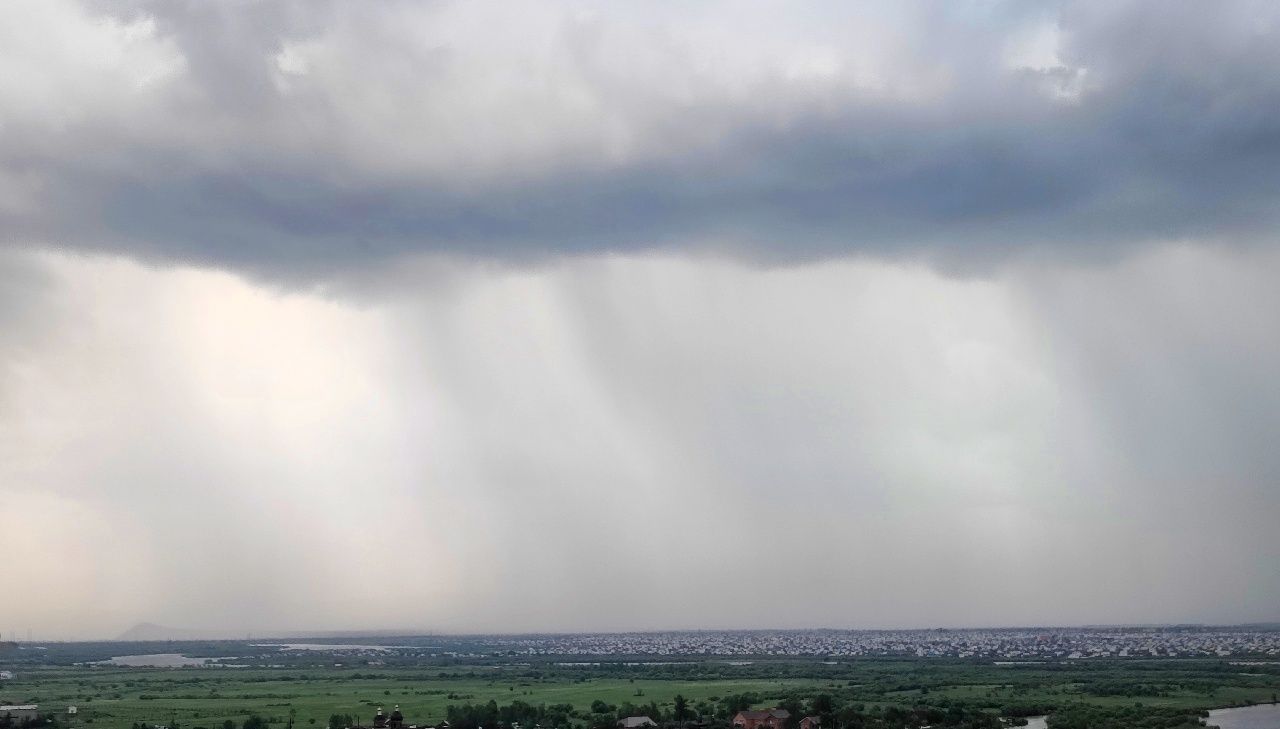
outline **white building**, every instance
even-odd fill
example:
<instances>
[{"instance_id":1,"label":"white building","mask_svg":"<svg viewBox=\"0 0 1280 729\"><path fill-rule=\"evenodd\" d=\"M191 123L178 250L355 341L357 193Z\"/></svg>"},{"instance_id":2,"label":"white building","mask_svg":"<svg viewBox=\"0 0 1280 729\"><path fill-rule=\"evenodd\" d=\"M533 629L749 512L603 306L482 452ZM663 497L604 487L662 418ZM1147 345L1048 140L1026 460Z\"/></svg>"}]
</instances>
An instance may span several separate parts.
<instances>
[{"instance_id":1,"label":"white building","mask_svg":"<svg viewBox=\"0 0 1280 729\"><path fill-rule=\"evenodd\" d=\"M14 720L33 719L37 717L38 713L38 705L34 704L26 705L8 705L0 706L0 717L7 716Z\"/></svg>"}]
</instances>

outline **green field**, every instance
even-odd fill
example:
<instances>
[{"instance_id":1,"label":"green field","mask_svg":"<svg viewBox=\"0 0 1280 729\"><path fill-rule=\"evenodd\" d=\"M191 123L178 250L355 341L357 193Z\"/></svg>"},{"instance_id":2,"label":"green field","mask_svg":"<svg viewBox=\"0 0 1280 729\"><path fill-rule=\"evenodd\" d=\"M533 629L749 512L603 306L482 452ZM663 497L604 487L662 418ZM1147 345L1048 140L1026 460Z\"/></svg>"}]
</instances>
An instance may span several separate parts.
<instances>
[{"instance_id":1,"label":"green field","mask_svg":"<svg viewBox=\"0 0 1280 729\"><path fill-rule=\"evenodd\" d=\"M814 661L764 662L742 667L712 661L672 667L626 667L619 665L572 668L550 664L521 663L434 667L136 668L101 666L40 666L23 669L15 678L0 685L0 700L39 704L47 711L61 711L71 704L79 708L77 715L59 719L62 725L109 729L143 724L220 729L227 719L239 724L254 714L273 724L325 727L331 714L349 714L367 723L378 707L400 706L408 721L421 725L443 721L450 705L524 702L534 705L570 704L583 713L582 727L592 723L586 716L595 700L616 706L654 704L669 713L677 693L687 698L707 726L724 726L728 715L721 703L728 696L752 693L759 706L791 700L804 704L820 694L874 711L888 707L963 706L996 714L1037 712L1034 707L1075 705L1203 708L1271 701L1280 690L1280 666L1246 672L1220 661L1081 662L1073 665L1005 666L977 663L901 659L853 661L835 665Z\"/></svg>"},{"instance_id":2,"label":"green field","mask_svg":"<svg viewBox=\"0 0 1280 729\"><path fill-rule=\"evenodd\" d=\"M376 708L399 705L407 718L418 723L440 722L449 704L483 703L492 699L502 704L518 699L531 703L568 703L585 710L594 701L670 704L677 692L694 701L749 691L778 695L785 689L809 687L814 682L801 679L764 680L760 679L686 682L637 679L534 680L505 677L481 678L443 678L421 670L378 671L376 678L365 678L374 671L304 671L213 669L142 669L96 668L43 670L29 674L10 688L11 695L21 689L20 699L53 706L74 705L79 709L78 723L90 722L105 727L129 726L136 722L214 726L229 718L238 722L253 712L283 722L294 709L296 725L323 724L333 713L348 713L361 717L372 716Z\"/></svg>"}]
</instances>

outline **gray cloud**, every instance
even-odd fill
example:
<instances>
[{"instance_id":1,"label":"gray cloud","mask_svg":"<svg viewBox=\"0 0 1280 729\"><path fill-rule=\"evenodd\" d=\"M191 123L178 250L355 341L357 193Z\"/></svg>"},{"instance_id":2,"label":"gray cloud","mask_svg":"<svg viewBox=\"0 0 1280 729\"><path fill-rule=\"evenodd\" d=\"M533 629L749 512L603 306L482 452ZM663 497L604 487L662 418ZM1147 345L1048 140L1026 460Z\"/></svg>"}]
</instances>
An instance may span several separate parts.
<instances>
[{"instance_id":1,"label":"gray cloud","mask_svg":"<svg viewBox=\"0 0 1280 729\"><path fill-rule=\"evenodd\" d=\"M655 249L714 252L790 261L858 253L929 255L967 266L1030 247L1091 258L1166 239L1266 240L1276 224L1280 128L1270 112L1280 100L1277 10L1270 3L1236 3L1208 8L1145 3L1053 3L1029 9L997 5L960 10L892 3L883 6L690 10L663 4L607 11L571 3L510 6L498 12L464 4L383 4L372 10L271 2L247 7L143 3L132 9L16 6L8 13L51 16L43 30L67 36L67 54L20 45L5 52L10 66L43 63L47 94L28 87L0 88L7 132L0 146L0 224L11 242L61 245L305 278L420 251L522 260L557 254ZM101 47L101 60L73 49L79 33Z\"/></svg>"}]
</instances>

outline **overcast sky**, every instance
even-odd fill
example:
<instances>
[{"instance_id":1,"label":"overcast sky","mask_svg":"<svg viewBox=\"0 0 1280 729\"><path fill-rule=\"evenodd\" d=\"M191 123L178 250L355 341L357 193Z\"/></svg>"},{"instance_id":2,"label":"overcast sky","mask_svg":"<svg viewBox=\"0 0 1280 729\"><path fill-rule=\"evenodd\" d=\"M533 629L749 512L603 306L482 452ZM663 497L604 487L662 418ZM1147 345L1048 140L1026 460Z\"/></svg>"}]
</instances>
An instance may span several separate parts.
<instances>
[{"instance_id":1,"label":"overcast sky","mask_svg":"<svg viewBox=\"0 0 1280 729\"><path fill-rule=\"evenodd\" d=\"M114 636L137 622L224 631L387 629L490 631L778 627L906 627L1280 620L1280 115L1280 7L1273 2L638 2L160 2L20 0L0 4L0 587L29 599L0 599L0 630L63 638Z\"/></svg>"}]
</instances>

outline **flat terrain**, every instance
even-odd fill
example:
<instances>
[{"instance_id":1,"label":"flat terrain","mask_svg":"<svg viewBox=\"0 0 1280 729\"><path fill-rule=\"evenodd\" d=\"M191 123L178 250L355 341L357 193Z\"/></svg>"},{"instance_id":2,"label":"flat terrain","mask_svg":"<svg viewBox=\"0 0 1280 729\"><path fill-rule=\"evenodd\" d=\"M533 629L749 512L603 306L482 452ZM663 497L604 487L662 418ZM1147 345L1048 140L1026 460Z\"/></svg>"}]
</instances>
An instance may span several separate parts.
<instances>
[{"instance_id":1,"label":"flat terrain","mask_svg":"<svg viewBox=\"0 0 1280 729\"><path fill-rule=\"evenodd\" d=\"M511 676L511 671L490 671L495 676L483 678L444 678L430 671L408 669L380 670L263 670L200 668L148 670L113 668L39 670L13 682L4 695L49 706L77 705L80 724L91 719L96 727L126 727L138 722L215 727L228 718L239 722L252 713L285 720L293 708L298 725L323 724L335 712L370 718L378 707L400 706L403 713L417 723L442 721L448 704L522 701L548 704L567 703L586 711L593 701L670 704L678 692L692 701L723 697L729 693L756 692L779 696L785 689L805 689L816 684L804 679L759 679L682 681L611 678L532 680Z\"/></svg>"},{"instance_id":2,"label":"flat terrain","mask_svg":"<svg viewBox=\"0 0 1280 729\"><path fill-rule=\"evenodd\" d=\"M584 729L600 723L599 701L621 714L632 704L670 718L677 693L685 697L695 718L709 729L725 728L735 706L811 705L816 697L827 697L835 712L846 706L869 712L926 707L984 712L994 716L1028 716L1077 707L1203 709L1274 701L1280 693L1280 662L1266 658L1119 658L1019 661L888 656L843 658L757 656L752 658L531 656L477 647L464 653L422 645L365 650L301 650L239 642L197 642L113 644L56 644L10 652L0 663L14 678L0 681L0 703L37 703L65 727L128 728L136 724L219 729L229 720L239 725L255 714L270 724L325 727L332 714L350 715L367 723L378 708L399 705L409 722L425 725L443 721L450 706L486 704L572 705L574 712L564 726ZM106 658L144 652L177 654L224 664L163 668L102 664ZM73 704L79 711L72 717L63 712Z\"/></svg>"}]
</instances>

